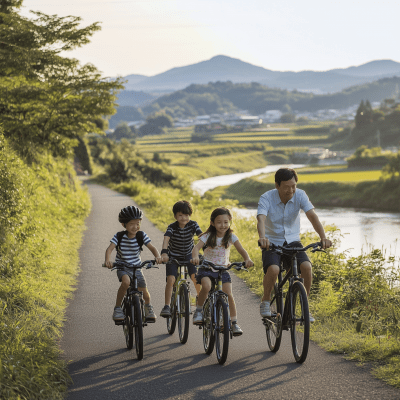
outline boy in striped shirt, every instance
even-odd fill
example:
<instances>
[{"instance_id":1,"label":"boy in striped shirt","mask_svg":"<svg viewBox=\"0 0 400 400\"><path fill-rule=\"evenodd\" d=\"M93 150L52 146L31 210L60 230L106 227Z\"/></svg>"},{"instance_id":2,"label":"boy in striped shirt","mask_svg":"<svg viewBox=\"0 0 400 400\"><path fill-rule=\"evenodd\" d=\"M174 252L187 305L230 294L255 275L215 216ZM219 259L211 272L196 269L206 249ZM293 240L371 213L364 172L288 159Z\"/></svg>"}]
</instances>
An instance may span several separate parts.
<instances>
[{"instance_id":1,"label":"boy in striped shirt","mask_svg":"<svg viewBox=\"0 0 400 400\"><path fill-rule=\"evenodd\" d=\"M188 261L192 258L191 253L194 246L193 235L199 236L202 232L197 222L190 220L193 210L191 204L185 200L181 200L174 204L173 208L173 212L176 222L169 225L165 233L161 255L162 262L167 263L166 268L165 304L160 315L165 318L171 317L170 302L174 284L178 274L178 265L174 262L168 263L169 259L173 258L179 261ZM193 264L188 264L188 272L195 286L198 295L200 290L200 286L196 281L195 277L197 270Z\"/></svg>"},{"instance_id":2,"label":"boy in striped shirt","mask_svg":"<svg viewBox=\"0 0 400 400\"><path fill-rule=\"evenodd\" d=\"M141 263L140 253L141 251L141 244L144 244L153 254L158 264L162 261L157 249L150 243L151 241L145 232L140 231L140 226L143 215L142 211L137 207L133 206L129 206L122 209L119 215L119 221L126 230L119 240L119 233L115 234L105 254L105 265L111 269L113 265L110 259L112 251L117 248L116 263L124 264L124 270L117 270L117 275L121 284L117 294L116 304L114 309L113 318L114 322L125 318L121 305L126 292L130 284L130 280L133 276L133 270L128 265L137 265ZM156 318L152 305L150 303L150 295L148 291L145 279L141 269L136 269L136 275L138 282L138 290L142 292L145 303L145 316L146 322L155 322ZM141 238L141 243L137 242L139 233Z\"/></svg>"}]
</instances>

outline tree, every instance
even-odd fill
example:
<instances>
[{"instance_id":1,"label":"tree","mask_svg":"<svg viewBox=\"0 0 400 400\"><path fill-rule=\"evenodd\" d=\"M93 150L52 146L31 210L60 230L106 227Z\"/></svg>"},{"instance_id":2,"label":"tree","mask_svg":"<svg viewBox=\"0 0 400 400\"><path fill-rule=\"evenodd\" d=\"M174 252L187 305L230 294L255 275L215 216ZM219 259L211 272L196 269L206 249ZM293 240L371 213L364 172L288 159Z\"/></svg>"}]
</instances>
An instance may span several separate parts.
<instances>
[{"instance_id":1,"label":"tree","mask_svg":"<svg viewBox=\"0 0 400 400\"><path fill-rule=\"evenodd\" d=\"M280 119L280 122L285 123L291 123L295 122L296 118L294 114L286 113L284 115L283 113Z\"/></svg>"},{"instance_id":2,"label":"tree","mask_svg":"<svg viewBox=\"0 0 400 400\"><path fill-rule=\"evenodd\" d=\"M356 128L360 128L365 127L371 124L373 119L373 111L370 103L367 99L366 103L362 100L357 110L356 116L355 119Z\"/></svg>"},{"instance_id":3,"label":"tree","mask_svg":"<svg viewBox=\"0 0 400 400\"><path fill-rule=\"evenodd\" d=\"M116 91L122 88L121 80L104 79L93 65L80 65L78 60L62 57L59 53L79 47L89 42L90 36L100 28L97 22L84 28L79 28L80 18L71 16L65 17L51 16L38 12L33 12L34 17L30 19L20 16L17 12L22 4L22 0L7 0L1 2L0 13L0 122L3 126L5 136L11 138L10 142L19 153L29 161L33 160L37 152L48 150L54 155L66 157L72 155L74 146L78 145L78 139L90 132L103 133L102 129L97 122L101 116L113 114Z\"/></svg>"},{"instance_id":4,"label":"tree","mask_svg":"<svg viewBox=\"0 0 400 400\"><path fill-rule=\"evenodd\" d=\"M148 116L146 119L147 124L153 125L161 128L168 127L168 128L173 126L173 121L172 117L166 114L162 113L156 113L156 114Z\"/></svg>"},{"instance_id":5,"label":"tree","mask_svg":"<svg viewBox=\"0 0 400 400\"><path fill-rule=\"evenodd\" d=\"M126 122L123 122L118 125L114 131L109 137L115 140L120 140L124 138L127 139L134 139L136 136L136 131L134 126L130 127Z\"/></svg>"}]
</instances>

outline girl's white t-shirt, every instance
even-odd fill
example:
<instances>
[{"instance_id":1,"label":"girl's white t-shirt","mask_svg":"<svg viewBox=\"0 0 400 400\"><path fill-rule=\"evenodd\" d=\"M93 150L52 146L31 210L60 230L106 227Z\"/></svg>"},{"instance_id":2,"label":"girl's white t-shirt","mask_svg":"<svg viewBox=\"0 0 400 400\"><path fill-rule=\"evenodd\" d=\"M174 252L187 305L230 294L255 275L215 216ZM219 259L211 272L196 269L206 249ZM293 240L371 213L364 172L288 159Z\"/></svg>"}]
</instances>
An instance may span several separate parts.
<instances>
[{"instance_id":1,"label":"girl's white t-shirt","mask_svg":"<svg viewBox=\"0 0 400 400\"><path fill-rule=\"evenodd\" d=\"M204 259L211 262L216 265L221 266L227 266L231 263L229 262L230 250L230 246L238 240L238 237L232 233L230 241L228 243L228 248L225 248L222 244L222 238L216 237L216 247L213 248L208 246L204 251ZM199 238L205 245L210 234L210 233L206 233ZM216 272L215 270L212 271Z\"/></svg>"}]
</instances>

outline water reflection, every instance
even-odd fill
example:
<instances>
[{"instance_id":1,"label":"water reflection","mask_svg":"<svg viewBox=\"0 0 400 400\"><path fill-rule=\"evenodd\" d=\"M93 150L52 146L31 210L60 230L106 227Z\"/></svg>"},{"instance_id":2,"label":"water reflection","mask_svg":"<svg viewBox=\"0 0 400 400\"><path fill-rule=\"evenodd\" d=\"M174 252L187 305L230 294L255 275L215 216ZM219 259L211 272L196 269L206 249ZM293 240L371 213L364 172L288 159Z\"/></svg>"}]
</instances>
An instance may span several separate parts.
<instances>
[{"instance_id":1,"label":"water reflection","mask_svg":"<svg viewBox=\"0 0 400 400\"><path fill-rule=\"evenodd\" d=\"M316 211L321 221L327 225L336 225L341 231L344 236L339 251L348 251L349 256L357 256L361 254L362 250L365 252L369 251L371 247L382 249L386 249L387 256L392 255L398 257L400 256L400 252L398 240L400 239L400 213L375 212L371 212L354 209L343 208L325 209L318 209L317 207ZM303 212L301 214L301 228L302 232L313 229L311 224ZM239 210L239 214L248 218L256 218L256 209Z\"/></svg>"}]
</instances>

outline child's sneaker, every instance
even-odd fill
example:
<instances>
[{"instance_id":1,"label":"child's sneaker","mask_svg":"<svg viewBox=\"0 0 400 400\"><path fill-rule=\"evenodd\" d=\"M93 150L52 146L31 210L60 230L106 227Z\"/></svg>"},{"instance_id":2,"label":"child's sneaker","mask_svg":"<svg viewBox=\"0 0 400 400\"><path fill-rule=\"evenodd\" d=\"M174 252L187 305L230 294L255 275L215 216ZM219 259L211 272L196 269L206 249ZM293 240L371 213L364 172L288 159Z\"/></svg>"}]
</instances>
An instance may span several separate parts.
<instances>
[{"instance_id":1,"label":"child's sneaker","mask_svg":"<svg viewBox=\"0 0 400 400\"><path fill-rule=\"evenodd\" d=\"M144 308L145 312L145 322L149 322L152 323L156 321L156 315L155 317L153 306L149 304L145 304Z\"/></svg>"},{"instance_id":2,"label":"child's sneaker","mask_svg":"<svg viewBox=\"0 0 400 400\"><path fill-rule=\"evenodd\" d=\"M203 322L203 312L198 310L197 309L194 313L193 320L193 324L196 325L201 325Z\"/></svg>"},{"instance_id":3,"label":"child's sneaker","mask_svg":"<svg viewBox=\"0 0 400 400\"><path fill-rule=\"evenodd\" d=\"M114 310L112 318L114 321L118 321L126 319L125 318L125 316L121 307L115 307Z\"/></svg>"},{"instance_id":4,"label":"child's sneaker","mask_svg":"<svg viewBox=\"0 0 400 400\"><path fill-rule=\"evenodd\" d=\"M237 321L233 321L232 324L232 332L233 336L239 336L243 334L243 332L239 325L238 325Z\"/></svg>"},{"instance_id":5,"label":"child's sneaker","mask_svg":"<svg viewBox=\"0 0 400 400\"><path fill-rule=\"evenodd\" d=\"M165 305L161 311L160 316L166 318L172 317L171 316L171 312L170 307L169 305Z\"/></svg>"}]
</instances>

